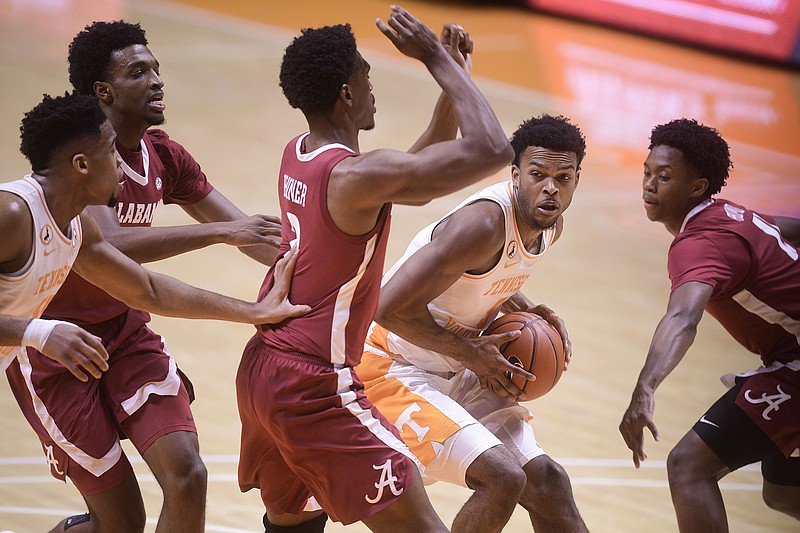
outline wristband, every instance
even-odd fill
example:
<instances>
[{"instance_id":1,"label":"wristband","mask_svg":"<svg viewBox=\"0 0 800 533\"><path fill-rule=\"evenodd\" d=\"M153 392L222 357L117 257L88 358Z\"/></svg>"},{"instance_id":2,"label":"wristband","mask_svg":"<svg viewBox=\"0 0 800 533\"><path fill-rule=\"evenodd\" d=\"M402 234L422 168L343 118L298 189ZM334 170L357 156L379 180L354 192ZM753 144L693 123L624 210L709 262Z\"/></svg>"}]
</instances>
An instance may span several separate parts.
<instances>
[{"instance_id":1,"label":"wristband","mask_svg":"<svg viewBox=\"0 0 800 533\"><path fill-rule=\"evenodd\" d=\"M76 327L74 324L58 320L48 320L34 318L28 324L23 334L21 344L23 347L27 346L32 347L41 352L52 331L57 325L64 324Z\"/></svg>"}]
</instances>

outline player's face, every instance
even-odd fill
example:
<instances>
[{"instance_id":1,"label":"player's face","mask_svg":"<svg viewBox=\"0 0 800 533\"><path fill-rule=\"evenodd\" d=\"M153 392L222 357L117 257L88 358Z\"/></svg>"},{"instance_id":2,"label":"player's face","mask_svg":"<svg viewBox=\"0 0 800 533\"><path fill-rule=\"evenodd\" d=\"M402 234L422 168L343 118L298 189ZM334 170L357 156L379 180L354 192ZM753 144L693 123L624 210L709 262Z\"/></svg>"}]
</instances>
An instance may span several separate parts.
<instances>
[{"instance_id":1,"label":"player's face","mask_svg":"<svg viewBox=\"0 0 800 533\"><path fill-rule=\"evenodd\" d=\"M573 152L559 152L537 147L529 147L521 154L519 166L512 166L512 178L515 190L515 201L520 221L533 230L540 230L553 226L570 204L579 180L579 171L577 167L577 155Z\"/></svg>"},{"instance_id":2,"label":"player's face","mask_svg":"<svg viewBox=\"0 0 800 533\"><path fill-rule=\"evenodd\" d=\"M110 106L111 112L119 116L120 120L138 125L150 126L163 124L165 120L165 105L163 101L163 84L159 72L159 63L146 46L140 45L132 45L113 52L110 73L110 87L112 99Z\"/></svg>"},{"instance_id":3,"label":"player's face","mask_svg":"<svg viewBox=\"0 0 800 533\"><path fill-rule=\"evenodd\" d=\"M354 100L353 111L355 115L356 124L360 129L367 130L373 129L375 125L375 115L376 111L375 102L375 98L372 92L372 87L369 76L370 66L368 62L358 53L356 70L353 74L349 83Z\"/></svg>"},{"instance_id":4,"label":"player's face","mask_svg":"<svg viewBox=\"0 0 800 533\"><path fill-rule=\"evenodd\" d=\"M643 187L643 202L649 220L663 223L671 234L677 234L688 212L702 200L702 196L707 186L707 180L697 177L697 173L687 164L681 151L669 146L659 145L652 148L644 164Z\"/></svg>"},{"instance_id":5,"label":"player's face","mask_svg":"<svg viewBox=\"0 0 800 533\"><path fill-rule=\"evenodd\" d=\"M111 207L116 206L123 181L123 172L121 166L122 161L115 147L116 134L110 122L106 121L101 127L101 131L98 142L85 154L88 158L90 174L87 186L91 204L96 205L107 205Z\"/></svg>"}]
</instances>

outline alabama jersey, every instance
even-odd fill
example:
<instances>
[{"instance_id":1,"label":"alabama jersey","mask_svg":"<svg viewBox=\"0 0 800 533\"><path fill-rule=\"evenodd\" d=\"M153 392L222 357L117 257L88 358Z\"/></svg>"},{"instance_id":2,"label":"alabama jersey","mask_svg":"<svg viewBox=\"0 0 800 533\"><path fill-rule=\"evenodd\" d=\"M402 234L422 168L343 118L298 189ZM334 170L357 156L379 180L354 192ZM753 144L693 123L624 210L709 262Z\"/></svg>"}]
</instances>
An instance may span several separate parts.
<instances>
[{"instance_id":1,"label":"alabama jersey","mask_svg":"<svg viewBox=\"0 0 800 533\"><path fill-rule=\"evenodd\" d=\"M288 299L295 304L305 304L311 307L309 314L287 320L277 325L263 325L259 327L260 336L267 345L288 352L298 352L316 357L336 365L353 366L360 360L367 330L377 307L390 223L391 204L384 205L373 229L364 235L354 236L342 232L330 217L327 204L327 190L331 169L343 159L358 154L341 144L326 145L308 153L303 152L304 134L293 139L284 150L278 183L282 220L281 257L292 245L300 248ZM269 270L258 297L262 299L273 285L273 271Z\"/></svg>"},{"instance_id":2,"label":"alabama jersey","mask_svg":"<svg viewBox=\"0 0 800 533\"><path fill-rule=\"evenodd\" d=\"M671 245L668 258L668 268L673 290L686 282L695 281L711 285L714 289L706 308L736 340L753 353L758 354L766 368L774 362L785 363L800 358L800 300L796 297L800 290L800 266L797 249L782 239L780 232L771 217L754 212L724 199L716 199L702 203L688 214L681 230Z\"/></svg>"},{"instance_id":3,"label":"alabama jersey","mask_svg":"<svg viewBox=\"0 0 800 533\"><path fill-rule=\"evenodd\" d=\"M58 228L46 203L42 188L37 181L29 175L22 179L0 185L0 191L10 192L22 198L28 206L33 220L34 237L33 246L30 258L24 268L13 274L0 274L0 312L8 315L35 318L39 318L47 306L64 282L76 258L82 242L82 231L79 217L75 217L70 223L67 236ZM22 347L0 347L0 370L4 370L10 364L11 360L22 352Z\"/></svg>"},{"instance_id":4,"label":"alabama jersey","mask_svg":"<svg viewBox=\"0 0 800 533\"><path fill-rule=\"evenodd\" d=\"M118 143L117 149L123 161L122 167L125 175L124 185L119 195L119 200L115 210L121 226L151 226L157 206L162 201L166 204L172 203L181 205L195 203L203 199L213 190L197 162L181 145L171 140L163 130L147 130L140 144L140 151L129 151ZM127 311L129 307L74 273L68 277L63 288L54 299L44 314L48 318L67 320L80 325L97 323L109 320ZM149 314L142 311L132 311L140 315L141 324L149 321Z\"/></svg>"},{"instance_id":5,"label":"alabama jersey","mask_svg":"<svg viewBox=\"0 0 800 533\"><path fill-rule=\"evenodd\" d=\"M469 197L441 219L420 231L413 239L402 257L387 273L384 279L388 281L409 257L430 242L434 229L454 212L464 206L482 200L494 201L503 209L505 221L505 239L500 260L490 271L479 275L464 274L451 286L428 304L428 308L436 323L447 330L467 338L477 337L495 318L502 304L519 291L533 269L548 251L556 236L556 225L542 231L539 253L533 254L528 252L523 245L516 222L512 197L512 181L492 185ZM463 368L462 364L454 359L436 352L419 347L373 323L367 345L381 348L385 347L391 353L402 354L402 358L421 369L438 372L457 372Z\"/></svg>"}]
</instances>

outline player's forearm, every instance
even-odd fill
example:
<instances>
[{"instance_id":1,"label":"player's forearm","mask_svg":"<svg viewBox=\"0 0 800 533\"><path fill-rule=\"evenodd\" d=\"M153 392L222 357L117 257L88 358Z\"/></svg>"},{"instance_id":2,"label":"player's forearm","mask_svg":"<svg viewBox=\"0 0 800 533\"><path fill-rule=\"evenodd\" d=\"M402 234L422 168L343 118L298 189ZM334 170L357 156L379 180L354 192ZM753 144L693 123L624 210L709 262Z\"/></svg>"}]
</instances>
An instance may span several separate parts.
<instances>
[{"instance_id":1,"label":"player's forearm","mask_svg":"<svg viewBox=\"0 0 800 533\"><path fill-rule=\"evenodd\" d=\"M427 128L420 137L408 151L410 153L415 153L424 148L438 142L454 139L458 132L458 125L452 104L446 94L442 93L436 103L431 120Z\"/></svg>"},{"instance_id":2,"label":"player's forearm","mask_svg":"<svg viewBox=\"0 0 800 533\"><path fill-rule=\"evenodd\" d=\"M154 273L149 273L148 280L149 284L138 291L130 291L121 298L129 306L164 316L182 318L218 320L245 323L253 323L257 321L257 313L255 304L191 286L171 277Z\"/></svg>"},{"instance_id":3,"label":"player's forearm","mask_svg":"<svg viewBox=\"0 0 800 533\"><path fill-rule=\"evenodd\" d=\"M267 245L258 245L254 246L242 246L238 248L242 253L266 266L272 266L274 263L278 253L278 248Z\"/></svg>"},{"instance_id":4,"label":"player's forearm","mask_svg":"<svg viewBox=\"0 0 800 533\"><path fill-rule=\"evenodd\" d=\"M678 365L692 344L696 336L697 324L686 320L682 320L678 317L664 317L657 328L652 340L645 363L637 380L636 389L653 394L657 388Z\"/></svg>"},{"instance_id":5,"label":"player's forearm","mask_svg":"<svg viewBox=\"0 0 800 533\"><path fill-rule=\"evenodd\" d=\"M476 157L483 160L485 164L496 163L496 171L510 162L514 154L506 136L492 108L465 71L442 49L441 53L433 55L426 63L427 68L446 94L452 104L458 125L462 135L462 141L467 144Z\"/></svg>"},{"instance_id":6,"label":"player's forearm","mask_svg":"<svg viewBox=\"0 0 800 533\"><path fill-rule=\"evenodd\" d=\"M8 315L0 314L0 346L19 346L22 341L23 335L27 326L31 319L29 318L12 316Z\"/></svg>"},{"instance_id":7,"label":"player's forearm","mask_svg":"<svg viewBox=\"0 0 800 533\"><path fill-rule=\"evenodd\" d=\"M105 237L113 246L138 263L146 263L168 258L187 252L226 242L230 230L225 223L208 223L182 226L154 227L122 227L110 233L105 232Z\"/></svg>"},{"instance_id":8,"label":"player's forearm","mask_svg":"<svg viewBox=\"0 0 800 533\"><path fill-rule=\"evenodd\" d=\"M436 323L430 313L426 313L427 316L404 317L394 313L388 314L377 313L375 321L388 330L409 342L421 348L429 350L460 360L460 356L467 350L467 340L444 329Z\"/></svg>"}]
</instances>

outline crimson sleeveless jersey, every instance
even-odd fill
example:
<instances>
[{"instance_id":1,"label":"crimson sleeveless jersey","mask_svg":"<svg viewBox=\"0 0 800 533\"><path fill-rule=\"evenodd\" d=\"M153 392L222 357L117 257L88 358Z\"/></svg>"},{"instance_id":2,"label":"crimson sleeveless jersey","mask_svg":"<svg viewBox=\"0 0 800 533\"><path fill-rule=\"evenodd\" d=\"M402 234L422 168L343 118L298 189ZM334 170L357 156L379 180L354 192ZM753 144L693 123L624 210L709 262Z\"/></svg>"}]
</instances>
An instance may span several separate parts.
<instances>
[{"instance_id":1,"label":"crimson sleeveless jersey","mask_svg":"<svg viewBox=\"0 0 800 533\"><path fill-rule=\"evenodd\" d=\"M169 139L166 132L156 129L147 131L140 144L140 151L133 152L117 144L117 150L122 158L125 180L116 210L120 226L151 226L156 209L160 201L181 205L195 203L206 197L213 189L197 162L181 145ZM130 308L126 305L72 272L43 315L47 318L61 319L80 324L91 324L103 322L120 315ZM149 321L149 314L142 311L135 311L141 315L142 324Z\"/></svg>"},{"instance_id":2,"label":"crimson sleeveless jersey","mask_svg":"<svg viewBox=\"0 0 800 533\"><path fill-rule=\"evenodd\" d=\"M299 253L289 296L291 303L309 305L312 309L307 315L287 320L278 325L263 325L259 327L260 336L266 344L283 351L305 353L337 365L354 366L360 361L367 329L377 307L390 223L391 204L384 205L374 228L365 235L353 236L343 233L334 223L327 209L327 189L331 170L343 159L357 154L345 146L338 144L327 145L307 154L302 151L306 133L293 139L284 150L278 182L278 191L282 214L282 231L281 256L292 246L299 246ZM258 297L262 300L273 284L272 268L263 283Z\"/></svg>"},{"instance_id":3,"label":"crimson sleeveless jersey","mask_svg":"<svg viewBox=\"0 0 800 533\"><path fill-rule=\"evenodd\" d=\"M668 258L668 268L673 290L682 284L691 281L699 281L715 287L706 309L736 340L749 350L759 355L766 367L773 362L786 362L800 358L800 266L797 249L783 240L772 217L754 212L724 199L717 199L702 203L688 214L681 230L671 245Z\"/></svg>"}]
</instances>

